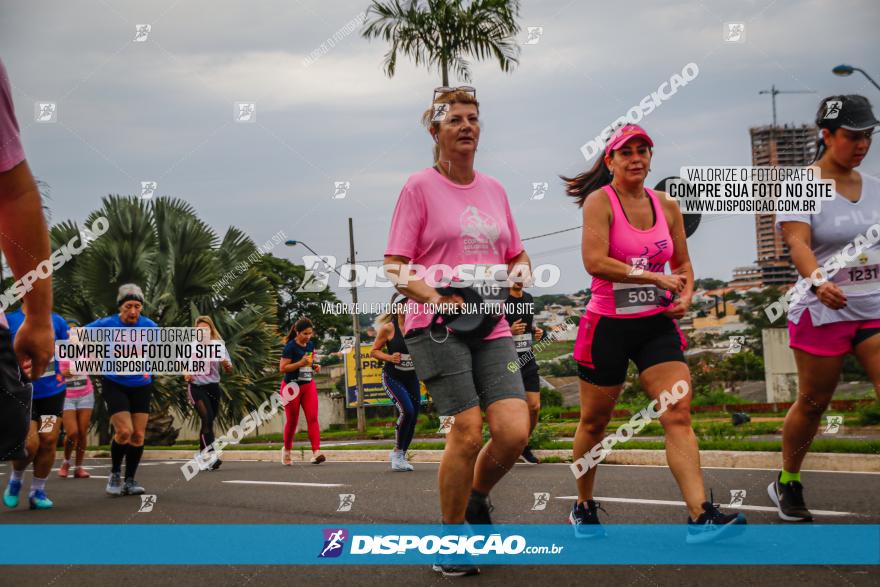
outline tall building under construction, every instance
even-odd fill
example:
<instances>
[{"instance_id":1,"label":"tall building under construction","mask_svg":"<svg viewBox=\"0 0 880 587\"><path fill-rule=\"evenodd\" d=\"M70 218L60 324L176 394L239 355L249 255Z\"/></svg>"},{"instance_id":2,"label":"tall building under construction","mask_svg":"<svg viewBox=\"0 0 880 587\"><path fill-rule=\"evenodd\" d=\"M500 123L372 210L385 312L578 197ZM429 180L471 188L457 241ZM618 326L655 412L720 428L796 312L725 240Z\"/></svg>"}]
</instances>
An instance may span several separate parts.
<instances>
[{"instance_id":1,"label":"tall building under construction","mask_svg":"<svg viewBox=\"0 0 880 587\"><path fill-rule=\"evenodd\" d=\"M795 126L791 125L777 126L770 125L750 128L753 166L806 166L814 160L818 129L812 125ZM757 264L761 271L761 282L763 286L784 286L794 284L797 279L797 273L791 259L789 250L780 233L775 230L775 214L759 214L755 216L757 250Z\"/></svg>"}]
</instances>

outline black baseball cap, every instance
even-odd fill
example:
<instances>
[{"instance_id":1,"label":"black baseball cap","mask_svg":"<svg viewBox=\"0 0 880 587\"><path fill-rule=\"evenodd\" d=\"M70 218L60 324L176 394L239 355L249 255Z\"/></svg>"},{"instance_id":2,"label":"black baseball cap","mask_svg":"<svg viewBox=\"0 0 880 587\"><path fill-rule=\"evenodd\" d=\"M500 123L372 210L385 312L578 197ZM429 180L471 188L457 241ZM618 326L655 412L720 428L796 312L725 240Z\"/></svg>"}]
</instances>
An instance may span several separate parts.
<instances>
[{"instance_id":1,"label":"black baseball cap","mask_svg":"<svg viewBox=\"0 0 880 587\"><path fill-rule=\"evenodd\" d=\"M822 103L817 121L817 126L831 130L839 128L856 131L868 130L880 124L872 112L871 103L862 95L840 95L826 98Z\"/></svg>"}]
</instances>

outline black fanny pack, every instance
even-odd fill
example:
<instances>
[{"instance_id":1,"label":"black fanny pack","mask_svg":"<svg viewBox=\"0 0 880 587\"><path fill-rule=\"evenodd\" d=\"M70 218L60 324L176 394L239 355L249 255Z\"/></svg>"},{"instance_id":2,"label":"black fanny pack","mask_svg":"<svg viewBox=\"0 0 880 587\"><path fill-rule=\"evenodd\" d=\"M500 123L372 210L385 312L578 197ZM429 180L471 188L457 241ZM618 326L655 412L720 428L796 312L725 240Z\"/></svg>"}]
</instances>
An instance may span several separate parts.
<instances>
[{"instance_id":1,"label":"black fanny pack","mask_svg":"<svg viewBox=\"0 0 880 587\"><path fill-rule=\"evenodd\" d=\"M447 327L453 334L469 341L480 341L491 333L502 316L499 304L499 312L490 311L481 313L465 312L438 313L433 316L429 329L433 330L439 323L439 319L443 320L443 326ZM448 286L437 288L437 292L443 296L459 295L470 308L478 308L485 303L484 299L473 287L452 287Z\"/></svg>"}]
</instances>

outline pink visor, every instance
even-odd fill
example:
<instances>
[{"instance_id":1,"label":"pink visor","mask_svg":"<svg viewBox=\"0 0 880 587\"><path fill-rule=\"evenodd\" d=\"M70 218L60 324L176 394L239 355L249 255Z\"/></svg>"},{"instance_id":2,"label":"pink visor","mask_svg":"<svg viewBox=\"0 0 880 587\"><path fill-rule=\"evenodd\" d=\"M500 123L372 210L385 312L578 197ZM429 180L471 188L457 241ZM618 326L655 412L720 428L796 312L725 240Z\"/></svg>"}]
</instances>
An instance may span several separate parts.
<instances>
[{"instance_id":1,"label":"pink visor","mask_svg":"<svg viewBox=\"0 0 880 587\"><path fill-rule=\"evenodd\" d=\"M606 144L605 149L605 154L608 155L613 151L618 149L631 140L635 138L642 138L647 142L649 146L654 147L653 142L644 129L636 125L625 125L613 133Z\"/></svg>"}]
</instances>

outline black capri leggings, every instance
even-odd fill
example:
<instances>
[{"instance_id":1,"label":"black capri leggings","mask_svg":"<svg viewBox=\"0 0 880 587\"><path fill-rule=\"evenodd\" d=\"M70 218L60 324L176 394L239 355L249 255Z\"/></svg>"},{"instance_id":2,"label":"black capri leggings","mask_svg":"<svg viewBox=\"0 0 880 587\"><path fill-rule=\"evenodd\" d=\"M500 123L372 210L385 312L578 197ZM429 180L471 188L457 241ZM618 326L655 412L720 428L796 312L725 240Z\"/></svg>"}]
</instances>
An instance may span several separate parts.
<instances>
[{"instance_id":1,"label":"black capri leggings","mask_svg":"<svg viewBox=\"0 0 880 587\"><path fill-rule=\"evenodd\" d=\"M190 384L190 398L198 414L201 421L200 432L200 449L203 450L214 442L213 424L219 408L220 388L218 383L208 383L203 385Z\"/></svg>"}]
</instances>

